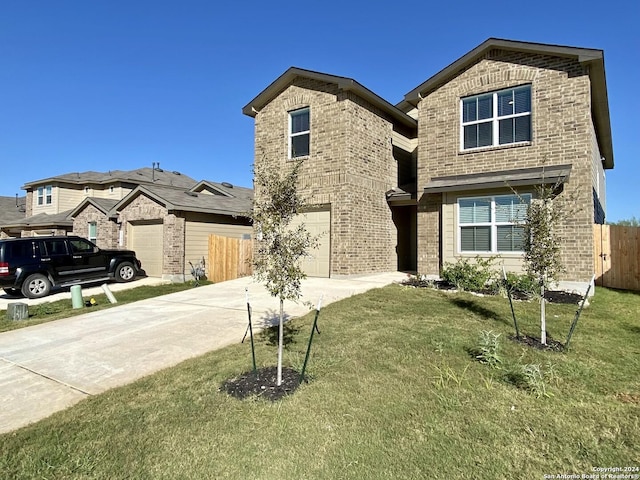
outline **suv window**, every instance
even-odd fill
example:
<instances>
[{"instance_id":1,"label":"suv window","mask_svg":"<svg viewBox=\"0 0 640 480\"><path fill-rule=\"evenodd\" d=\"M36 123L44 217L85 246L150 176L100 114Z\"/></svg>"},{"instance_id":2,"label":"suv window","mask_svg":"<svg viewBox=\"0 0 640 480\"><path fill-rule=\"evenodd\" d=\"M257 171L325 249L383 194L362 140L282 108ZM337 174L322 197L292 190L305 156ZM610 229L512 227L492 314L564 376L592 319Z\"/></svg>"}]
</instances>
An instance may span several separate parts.
<instances>
[{"instance_id":1,"label":"suv window","mask_svg":"<svg viewBox=\"0 0 640 480\"><path fill-rule=\"evenodd\" d=\"M45 248L46 253L48 256L63 255L68 255L66 241L63 239L49 239L43 241Z\"/></svg>"},{"instance_id":2,"label":"suv window","mask_svg":"<svg viewBox=\"0 0 640 480\"><path fill-rule=\"evenodd\" d=\"M91 243L85 240L79 239L75 239L69 241L73 253L93 253L95 250L95 246Z\"/></svg>"},{"instance_id":3,"label":"suv window","mask_svg":"<svg viewBox=\"0 0 640 480\"><path fill-rule=\"evenodd\" d=\"M37 246L36 242L28 241L18 241L16 242L7 242L0 246L0 258L4 258L7 263L10 259L12 263L20 262L24 259L30 259L37 256Z\"/></svg>"}]
</instances>

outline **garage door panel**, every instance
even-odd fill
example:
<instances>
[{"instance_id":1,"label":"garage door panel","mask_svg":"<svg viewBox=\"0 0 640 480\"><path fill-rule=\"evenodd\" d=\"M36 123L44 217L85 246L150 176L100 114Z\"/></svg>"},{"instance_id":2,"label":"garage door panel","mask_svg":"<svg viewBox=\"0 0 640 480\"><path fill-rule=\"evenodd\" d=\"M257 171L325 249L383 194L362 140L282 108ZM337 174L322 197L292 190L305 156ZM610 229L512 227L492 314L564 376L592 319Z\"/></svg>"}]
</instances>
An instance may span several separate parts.
<instances>
[{"instance_id":1,"label":"garage door panel","mask_svg":"<svg viewBox=\"0 0 640 480\"><path fill-rule=\"evenodd\" d=\"M302 267L307 276L312 277L330 277L330 211L315 211L302 214L293 219L292 224L294 228L304 222L307 231L313 236L318 237L318 247L310 252L310 255L303 260Z\"/></svg>"},{"instance_id":2,"label":"garage door panel","mask_svg":"<svg viewBox=\"0 0 640 480\"><path fill-rule=\"evenodd\" d=\"M137 258L142 262L142 267L148 276L161 277L163 272L163 223L147 223L143 224L129 224L130 231L128 248L135 251Z\"/></svg>"}]
</instances>

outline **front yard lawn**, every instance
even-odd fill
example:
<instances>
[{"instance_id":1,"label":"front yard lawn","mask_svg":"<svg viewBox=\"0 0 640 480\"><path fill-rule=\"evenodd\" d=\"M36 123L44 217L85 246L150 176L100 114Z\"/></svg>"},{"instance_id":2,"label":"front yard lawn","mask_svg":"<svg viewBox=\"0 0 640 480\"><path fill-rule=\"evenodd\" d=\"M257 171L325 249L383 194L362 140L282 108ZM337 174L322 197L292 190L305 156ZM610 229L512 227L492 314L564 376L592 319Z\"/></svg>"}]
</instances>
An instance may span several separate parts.
<instances>
[{"instance_id":1,"label":"front yard lawn","mask_svg":"<svg viewBox=\"0 0 640 480\"><path fill-rule=\"evenodd\" d=\"M0 310L0 333L11 330L87 313L91 311L100 310L153 297L174 293L194 287L194 282L190 282L164 284L152 286L142 286L118 291L114 293L118 303L111 304L105 294L91 295L83 295L83 301L89 301L92 297L97 303L89 308L73 309L71 299L58 300L29 306L29 319L15 321L6 319L6 310ZM212 282L200 280L202 286ZM16 302L24 300L17 297Z\"/></svg>"},{"instance_id":2,"label":"front yard lawn","mask_svg":"<svg viewBox=\"0 0 640 480\"><path fill-rule=\"evenodd\" d=\"M312 380L281 401L239 400L219 390L224 381L252 369L249 342L222 349L89 399L29 427L0 436L0 478L107 478L396 479L541 478L545 475L593 474L593 467L640 467L640 295L599 288L591 305L583 312L568 352L539 351L507 339L513 332L508 300L498 297L481 297L393 285L329 305L322 311L307 372ZM313 313L288 323L285 365L301 368L313 319ZM469 353L478 343L481 330L499 334L500 369L478 362ZM548 332L563 343L577 305L547 305ZM542 373L546 394L517 386L506 371L518 365L538 365ZM538 335L538 303L517 302L515 306L523 333ZM275 365L276 348L268 331L257 339L258 366Z\"/></svg>"}]
</instances>

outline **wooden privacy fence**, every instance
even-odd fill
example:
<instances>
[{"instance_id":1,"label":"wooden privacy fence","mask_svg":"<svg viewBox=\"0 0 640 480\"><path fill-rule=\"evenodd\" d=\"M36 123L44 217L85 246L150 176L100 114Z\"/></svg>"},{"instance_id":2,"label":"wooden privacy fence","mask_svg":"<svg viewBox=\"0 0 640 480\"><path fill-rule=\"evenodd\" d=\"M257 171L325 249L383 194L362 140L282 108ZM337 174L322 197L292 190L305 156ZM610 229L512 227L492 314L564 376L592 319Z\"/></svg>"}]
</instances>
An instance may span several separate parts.
<instances>
[{"instance_id":1,"label":"wooden privacy fence","mask_svg":"<svg viewBox=\"0 0 640 480\"><path fill-rule=\"evenodd\" d=\"M253 241L250 239L244 239L216 236L218 235L209 235L208 249L209 281L218 282L235 279L244 276L252 275L252 263Z\"/></svg>"},{"instance_id":2,"label":"wooden privacy fence","mask_svg":"<svg viewBox=\"0 0 640 480\"><path fill-rule=\"evenodd\" d=\"M594 227L594 261L596 277L596 284L601 286L628 290L640 291L640 227L632 227L613 225L596 225Z\"/></svg>"}]
</instances>

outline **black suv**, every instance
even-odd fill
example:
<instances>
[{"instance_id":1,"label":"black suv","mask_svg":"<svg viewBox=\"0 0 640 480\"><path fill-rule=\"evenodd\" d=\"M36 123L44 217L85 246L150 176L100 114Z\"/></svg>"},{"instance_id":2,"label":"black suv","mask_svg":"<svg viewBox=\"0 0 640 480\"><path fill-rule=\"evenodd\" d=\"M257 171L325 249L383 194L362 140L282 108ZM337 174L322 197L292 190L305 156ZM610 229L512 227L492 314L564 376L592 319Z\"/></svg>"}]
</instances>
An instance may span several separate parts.
<instances>
[{"instance_id":1,"label":"black suv","mask_svg":"<svg viewBox=\"0 0 640 480\"><path fill-rule=\"evenodd\" d=\"M140 271L141 265L134 252L127 250L103 250L84 238L73 236L51 236L8 239L0 240L0 286L10 295L23 295L29 298L39 298L48 295L52 287L62 287L90 281L113 280L124 282L133 281Z\"/></svg>"}]
</instances>

